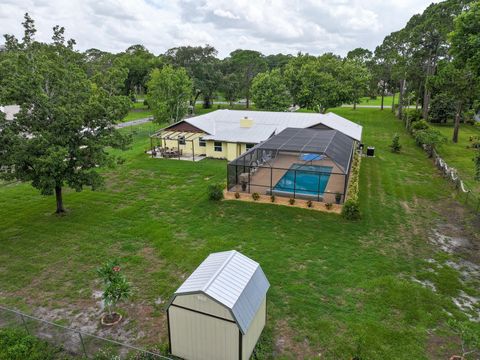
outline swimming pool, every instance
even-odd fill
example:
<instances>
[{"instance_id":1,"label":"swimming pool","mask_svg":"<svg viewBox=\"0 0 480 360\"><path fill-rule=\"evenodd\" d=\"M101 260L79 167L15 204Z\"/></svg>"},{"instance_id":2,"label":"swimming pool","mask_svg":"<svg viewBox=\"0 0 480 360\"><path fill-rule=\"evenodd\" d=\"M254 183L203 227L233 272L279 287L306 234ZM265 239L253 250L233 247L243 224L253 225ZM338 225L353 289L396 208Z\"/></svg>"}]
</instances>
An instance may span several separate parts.
<instances>
[{"instance_id":1,"label":"swimming pool","mask_svg":"<svg viewBox=\"0 0 480 360\"><path fill-rule=\"evenodd\" d=\"M300 164L293 164L287 172L282 177L275 186L273 190L292 193L295 191L295 193L313 195L323 195L326 187L329 180L332 167L326 166L320 166Z\"/></svg>"}]
</instances>

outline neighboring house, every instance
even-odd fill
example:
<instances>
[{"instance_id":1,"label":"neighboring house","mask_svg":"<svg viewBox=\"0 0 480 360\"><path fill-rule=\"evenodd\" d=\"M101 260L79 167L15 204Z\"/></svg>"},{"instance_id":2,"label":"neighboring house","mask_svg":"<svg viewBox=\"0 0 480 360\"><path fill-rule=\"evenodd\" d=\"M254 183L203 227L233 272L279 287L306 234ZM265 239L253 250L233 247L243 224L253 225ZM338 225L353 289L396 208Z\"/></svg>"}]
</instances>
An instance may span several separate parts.
<instances>
[{"instance_id":1,"label":"neighboring house","mask_svg":"<svg viewBox=\"0 0 480 360\"><path fill-rule=\"evenodd\" d=\"M0 111L6 114L6 120L14 120L14 116L20 111L20 106L18 105L9 105L5 106L0 106Z\"/></svg>"},{"instance_id":2,"label":"neighboring house","mask_svg":"<svg viewBox=\"0 0 480 360\"><path fill-rule=\"evenodd\" d=\"M213 112L183 120L165 128L153 135L151 139L157 139L159 148L179 149L183 156L202 155L213 158L232 160L259 144L288 128L307 128L336 130L346 135L355 141L361 141L362 131L361 126L344 118L332 113L323 114L315 113L281 112L228 110L218 110Z\"/></svg>"}]
</instances>

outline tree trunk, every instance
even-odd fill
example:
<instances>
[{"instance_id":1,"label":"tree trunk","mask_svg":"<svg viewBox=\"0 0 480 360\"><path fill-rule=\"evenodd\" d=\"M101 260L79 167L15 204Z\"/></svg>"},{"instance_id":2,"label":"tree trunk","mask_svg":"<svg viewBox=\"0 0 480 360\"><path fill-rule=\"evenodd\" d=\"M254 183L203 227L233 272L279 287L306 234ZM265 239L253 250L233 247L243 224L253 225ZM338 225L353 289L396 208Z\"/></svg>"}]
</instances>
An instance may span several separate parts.
<instances>
[{"instance_id":1,"label":"tree trunk","mask_svg":"<svg viewBox=\"0 0 480 360\"><path fill-rule=\"evenodd\" d=\"M459 132L460 124L462 109L462 104L458 104L460 105L458 106L455 118L455 122L453 135L452 140L455 143L459 142L458 141L458 136Z\"/></svg>"},{"instance_id":2,"label":"tree trunk","mask_svg":"<svg viewBox=\"0 0 480 360\"><path fill-rule=\"evenodd\" d=\"M398 114L398 118L400 118L401 120L403 113L403 105L404 95L406 80L404 79L400 81L400 90L399 99Z\"/></svg>"},{"instance_id":3,"label":"tree trunk","mask_svg":"<svg viewBox=\"0 0 480 360\"><path fill-rule=\"evenodd\" d=\"M393 93L392 100L391 111L394 112L395 108L395 98L396 94L395 89Z\"/></svg>"},{"instance_id":4,"label":"tree trunk","mask_svg":"<svg viewBox=\"0 0 480 360\"><path fill-rule=\"evenodd\" d=\"M385 109L384 108L384 104L385 88L385 83L383 83L382 86L381 101L381 110Z\"/></svg>"},{"instance_id":5,"label":"tree trunk","mask_svg":"<svg viewBox=\"0 0 480 360\"><path fill-rule=\"evenodd\" d=\"M423 119L427 120L428 119L429 109L429 105L431 96L430 91L425 88L424 95L423 104L422 111L423 109L422 115Z\"/></svg>"},{"instance_id":6,"label":"tree trunk","mask_svg":"<svg viewBox=\"0 0 480 360\"><path fill-rule=\"evenodd\" d=\"M353 110L356 110L357 103L355 101L353 104Z\"/></svg>"},{"instance_id":7,"label":"tree trunk","mask_svg":"<svg viewBox=\"0 0 480 360\"><path fill-rule=\"evenodd\" d=\"M63 206L62 187L58 186L55 187L56 205L56 212L57 214L66 212Z\"/></svg>"}]
</instances>

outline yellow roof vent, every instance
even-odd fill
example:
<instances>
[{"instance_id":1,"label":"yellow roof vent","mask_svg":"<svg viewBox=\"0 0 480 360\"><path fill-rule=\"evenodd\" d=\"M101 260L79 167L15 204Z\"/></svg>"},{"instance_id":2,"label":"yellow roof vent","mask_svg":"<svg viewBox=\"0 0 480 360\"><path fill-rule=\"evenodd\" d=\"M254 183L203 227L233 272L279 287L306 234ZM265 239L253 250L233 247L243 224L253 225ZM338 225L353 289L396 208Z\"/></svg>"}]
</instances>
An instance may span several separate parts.
<instances>
[{"instance_id":1,"label":"yellow roof vent","mask_svg":"<svg viewBox=\"0 0 480 360\"><path fill-rule=\"evenodd\" d=\"M246 116L240 120L240 127L243 128L251 128L253 125L253 120Z\"/></svg>"}]
</instances>

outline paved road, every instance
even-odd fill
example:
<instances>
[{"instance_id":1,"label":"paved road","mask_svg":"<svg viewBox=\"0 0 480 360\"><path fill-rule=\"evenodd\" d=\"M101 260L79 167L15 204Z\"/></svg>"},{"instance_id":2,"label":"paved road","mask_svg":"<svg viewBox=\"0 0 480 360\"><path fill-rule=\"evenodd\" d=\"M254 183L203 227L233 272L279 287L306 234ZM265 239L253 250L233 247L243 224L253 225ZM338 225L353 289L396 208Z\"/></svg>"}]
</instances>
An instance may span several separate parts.
<instances>
[{"instance_id":1,"label":"paved road","mask_svg":"<svg viewBox=\"0 0 480 360\"><path fill-rule=\"evenodd\" d=\"M119 129L127 127L134 126L150 122L154 119L151 117L147 117L149 118L143 118L126 122L120 123L115 126L115 128Z\"/></svg>"}]
</instances>

